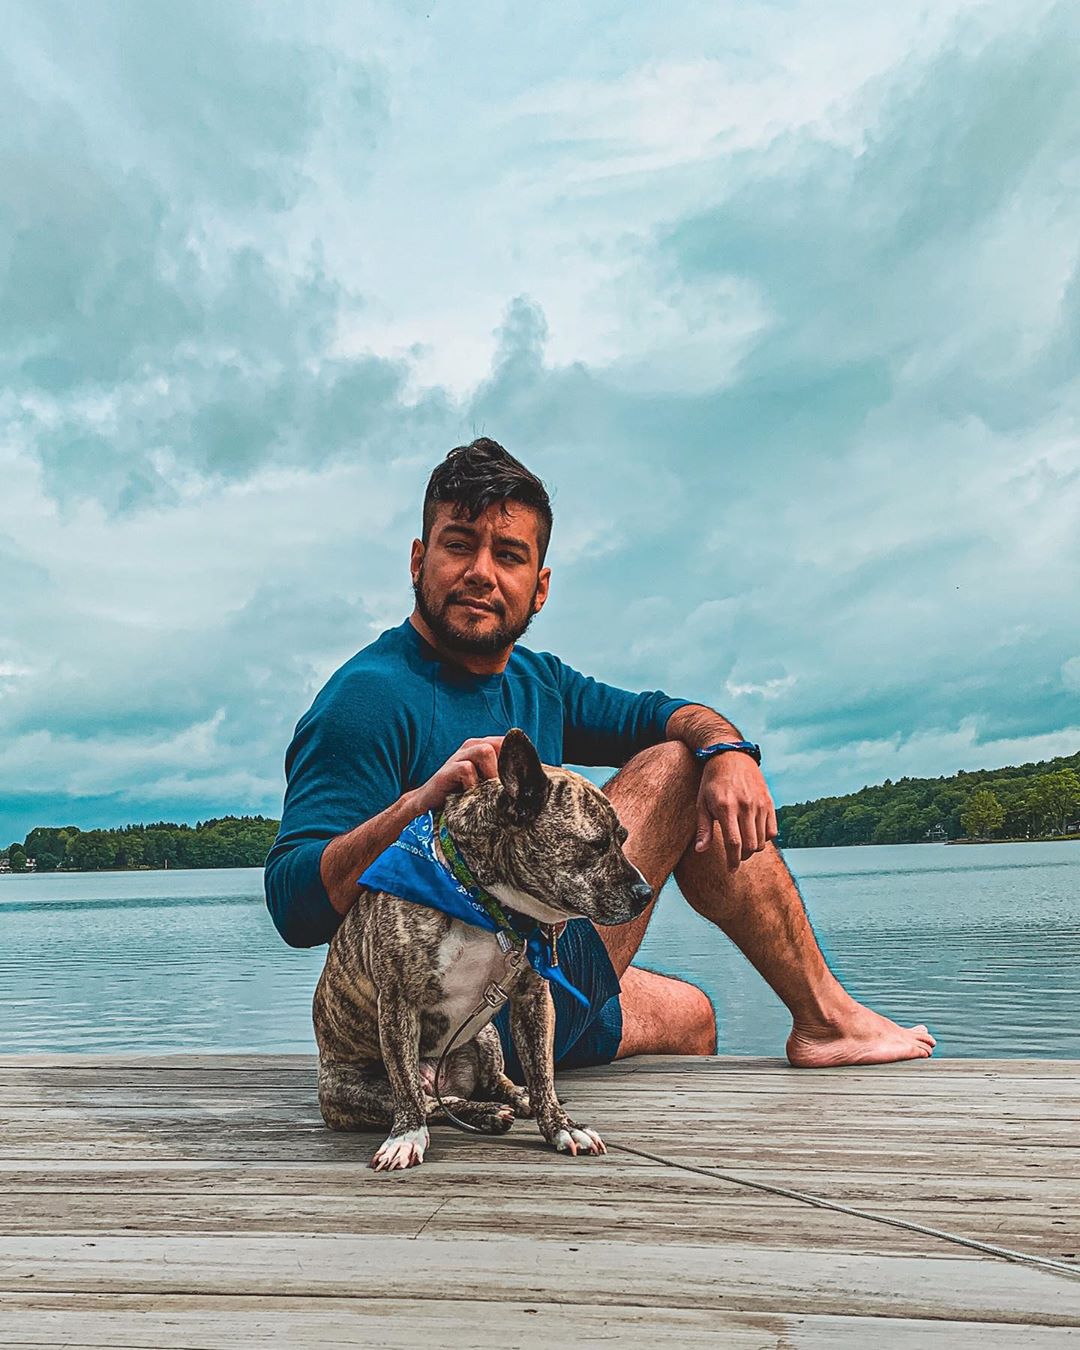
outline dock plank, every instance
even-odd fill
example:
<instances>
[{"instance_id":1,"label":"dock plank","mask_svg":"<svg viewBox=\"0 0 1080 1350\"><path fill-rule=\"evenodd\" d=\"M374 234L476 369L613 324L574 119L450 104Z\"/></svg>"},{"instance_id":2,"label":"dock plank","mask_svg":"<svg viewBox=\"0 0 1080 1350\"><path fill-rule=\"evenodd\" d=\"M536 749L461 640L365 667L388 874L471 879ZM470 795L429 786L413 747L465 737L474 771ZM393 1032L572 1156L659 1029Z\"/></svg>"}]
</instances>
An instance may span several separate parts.
<instances>
[{"instance_id":1,"label":"dock plank","mask_svg":"<svg viewBox=\"0 0 1080 1350\"><path fill-rule=\"evenodd\" d=\"M377 1346L403 1350L434 1344L449 1347L552 1345L607 1347L644 1344L714 1349L719 1344L739 1350L866 1350L867 1346L912 1350L941 1346L953 1350L1075 1350L1080 1334L1068 1328L901 1318L877 1318L782 1312L747 1312L610 1304L599 1307L546 1304L539 1300L472 1305L466 1313L458 1301L379 1298L365 1300L274 1297L19 1294L4 1300L0 1346L80 1350L123 1347L139 1350L168 1346L173 1350L246 1350L254 1344L265 1350L301 1350L308 1346L337 1347Z\"/></svg>"},{"instance_id":2,"label":"dock plank","mask_svg":"<svg viewBox=\"0 0 1080 1350\"><path fill-rule=\"evenodd\" d=\"M579 1345L642 1344L763 1346L968 1345L1080 1345L1080 1279L994 1258L948 1243L613 1150L606 1158L574 1160L552 1154L527 1120L502 1140L479 1140L439 1127L425 1166L406 1174L374 1175L365 1165L378 1136L334 1134L318 1117L312 1056L0 1056L0 1346L191 1347L246 1345ZM638 1059L562 1077L559 1088L578 1117L594 1121L610 1141L752 1181L783 1186L1061 1261L1080 1257L1080 1064L1050 1061L950 1061L805 1073L772 1059Z\"/></svg>"}]
</instances>

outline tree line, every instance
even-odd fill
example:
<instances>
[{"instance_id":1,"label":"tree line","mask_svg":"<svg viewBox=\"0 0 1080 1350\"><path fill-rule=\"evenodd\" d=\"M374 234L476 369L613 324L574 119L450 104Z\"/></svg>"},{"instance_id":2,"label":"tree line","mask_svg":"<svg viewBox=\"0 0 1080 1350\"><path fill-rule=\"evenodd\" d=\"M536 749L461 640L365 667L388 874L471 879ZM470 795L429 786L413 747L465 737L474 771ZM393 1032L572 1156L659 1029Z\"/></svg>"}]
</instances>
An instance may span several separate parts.
<instances>
[{"instance_id":1,"label":"tree line","mask_svg":"<svg viewBox=\"0 0 1080 1350\"><path fill-rule=\"evenodd\" d=\"M923 842L928 839L1012 839L1060 837L1080 823L1080 752L1072 756L1000 769L960 773L934 779L905 778L863 788L856 793L783 806L777 811L782 846L801 847ZM39 871L84 871L174 867L186 868L260 867L276 837L280 822L260 816L228 816L187 825L166 822L84 832L77 827L36 827L22 840L0 851L13 872L25 871L31 858Z\"/></svg>"},{"instance_id":2,"label":"tree line","mask_svg":"<svg viewBox=\"0 0 1080 1350\"><path fill-rule=\"evenodd\" d=\"M13 843L0 854L8 859L11 872L25 871L31 858L39 872L116 870L165 867L190 868L262 867L276 836L280 822L260 816L229 816L199 822L194 826L167 822L83 831L74 826L33 828L22 842Z\"/></svg>"},{"instance_id":3,"label":"tree line","mask_svg":"<svg viewBox=\"0 0 1080 1350\"><path fill-rule=\"evenodd\" d=\"M863 788L855 793L784 806L778 812L781 845L795 847L924 842L929 839L951 840L962 839L984 840L1060 837L1074 832L1080 816L1080 755L995 770L969 772L933 779L906 778Z\"/></svg>"}]
</instances>

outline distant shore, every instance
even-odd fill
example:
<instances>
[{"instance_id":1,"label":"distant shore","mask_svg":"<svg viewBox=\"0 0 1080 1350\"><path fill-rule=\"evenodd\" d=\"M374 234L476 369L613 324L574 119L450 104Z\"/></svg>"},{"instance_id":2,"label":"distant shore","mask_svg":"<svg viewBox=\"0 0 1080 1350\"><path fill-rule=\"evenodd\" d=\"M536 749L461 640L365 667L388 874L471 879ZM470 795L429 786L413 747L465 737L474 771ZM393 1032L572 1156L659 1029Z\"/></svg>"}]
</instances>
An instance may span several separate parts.
<instances>
[{"instance_id":1,"label":"distant shore","mask_svg":"<svg viewBox=\"0 0 1080 1350\"><path fill-rule=\"evenodd\" d=\"M1080 833L1071 833L1073 834L1032 837L1014 837L995 839L971 839L965 838L943 841L949 845L969 845L1015 843L1055 843L1076 842L1080 841Z\"/></svg>"},{"instance_id":2,"label":"distant shore","mask_svg":"<svg viewBox=\"0 0 1080 1350\"><path fill-rule=\"evenodd\" d=\"M52 868L45 871L32 867L20 871L0 870L1 877L96 875L122 874L175 871L245 870L262 869L263 863L236 863L201 866L196 866L189 864L174 864L167 867L161 866L140 865L128 867L88 868Z\"/></svg>"},{"instance_id":3,"label":"distant shore","mask_svg":"<svg viewBox=\"0 0 1080 1350\"><path fill-rule=\"evenodd\" d=\"M231 863L211 864L200 867L179 863L164 867L152 867L144 862L132 867L54 867L45 872L31 866L20 872L0 870L0 877L9 876L106 876L122 872L239 872L262 868L263 863ZM949 846L960 844L1080 844L1080 833L1072 834L1046 834L1033 838L1014 837L1001 840L917 840L902 844L779 844L784 853L807 848L929 848L937 844Z\"/></svg>"},{"instance_id":4,"label":"distant shore","mask_svg":"<svg viewBox=\"0 0 1080 1350\"><path fill-rule=\"evenodd\" d=\"M898 844L866 843L798 845L781 843L781 848L786 851L808 848L825 848L836 849L853 848L858 849L884 847L910 847L917 848L939 846L1054 843L1080 842L1080 832L1066 835L1056 835L1032 837L1018 837L983 839L960 838L956 839L911 841Z\"/></svg>"}]
</instances>

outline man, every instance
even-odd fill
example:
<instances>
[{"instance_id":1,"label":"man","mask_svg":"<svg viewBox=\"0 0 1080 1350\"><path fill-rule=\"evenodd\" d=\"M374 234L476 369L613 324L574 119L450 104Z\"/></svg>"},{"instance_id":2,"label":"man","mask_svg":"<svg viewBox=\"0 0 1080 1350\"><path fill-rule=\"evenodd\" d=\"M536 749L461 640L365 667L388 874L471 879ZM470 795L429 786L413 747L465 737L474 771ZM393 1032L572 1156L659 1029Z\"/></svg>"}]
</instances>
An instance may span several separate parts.
<instances>
[{"instance_id":1,"label":"man","mask_svg":"<svg viewBox=\"0 0 1080 1350\"><path fill-rule=\"evenodd\" d=\"M546 764L622 765L604 789L630 833L624 851L658 892L671 875L689 903L733 940L790 1010L794 1025L786 1047L792 1065L810 1067L928 1057L935 1043L924 1025L905 1029L853 1000L829 972L792 878L772 842L777 833L775 810L752 749L721 749L702 759L694 752L743 740L730 721L708 707L654 692L635 695L582 676L554 657L515 645L549 597L550 569L543 565L553 518L544 485L496 442L484 437L452 451L431 475L424 501L422 538L412 542L413 613L337 670L300 721L286 756L287 789L280 832L266 862L266 896L274 922L287 942L300 947L327 942L351 905L364 900L356 879L416 815L440 808L448 794L495 775L501 736L513 725L526 730ZM621 927L596 929L586 920L570 921L558 947L569 978L591 998L587 1011L556 988L556 1065L568 1067L644 1053L703 1054L715 1052L715 1019L708 997L691 984L633 966L654 905ZM512 1077L516 1067L504 1016L499 1024Z\"/></svg>"}]
</instances>

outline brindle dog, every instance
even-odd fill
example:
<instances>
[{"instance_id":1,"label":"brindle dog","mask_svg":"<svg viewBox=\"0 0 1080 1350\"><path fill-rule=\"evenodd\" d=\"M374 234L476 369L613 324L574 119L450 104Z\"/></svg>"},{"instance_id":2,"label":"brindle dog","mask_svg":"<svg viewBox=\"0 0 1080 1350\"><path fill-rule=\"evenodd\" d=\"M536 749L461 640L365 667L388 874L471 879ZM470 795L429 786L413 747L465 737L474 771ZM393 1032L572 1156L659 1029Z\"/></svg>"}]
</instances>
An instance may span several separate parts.
<instances>
[{"instance_id":1,"label":"brindle dog","mask_svg":"<svg viewBox=\"0 0 1080 1350\"><path fill-rule=\"evenodd\" d=\"M326 1125L341 1130L391 1129L370 1163L377 1170L403 1169L421 1163L430 1139L426 1121L439 1114L433 1082L437 1060L463 1021L477 1013L447 1057L438 1085L447 1106L461 1119L484 1133L503 1134L517 1117L535 1116L544 1138L560 1152L604 1153L601 1137L571 1119L556 1097L553 1080L554 1009L549 987L516 949L505 953L494 933L378 890L360 896L334 935L314 997L313 1018L320 1059L319 1102ZM606 795L582 776L561 768L544 767L526 733L514 728L503 738L497 776L447 799L444 816L451 838L477 881L503 904L546 925L582 915L599 924L623 924L641 913L652 897L650 886L621 850L627 835ZM511 1032L528 1083L527 1093L506 1077L500 1041L490 1022L499 1004L484 1005L485 994L496 982L511 1000Z\"/></svg>"}]
</instances>

